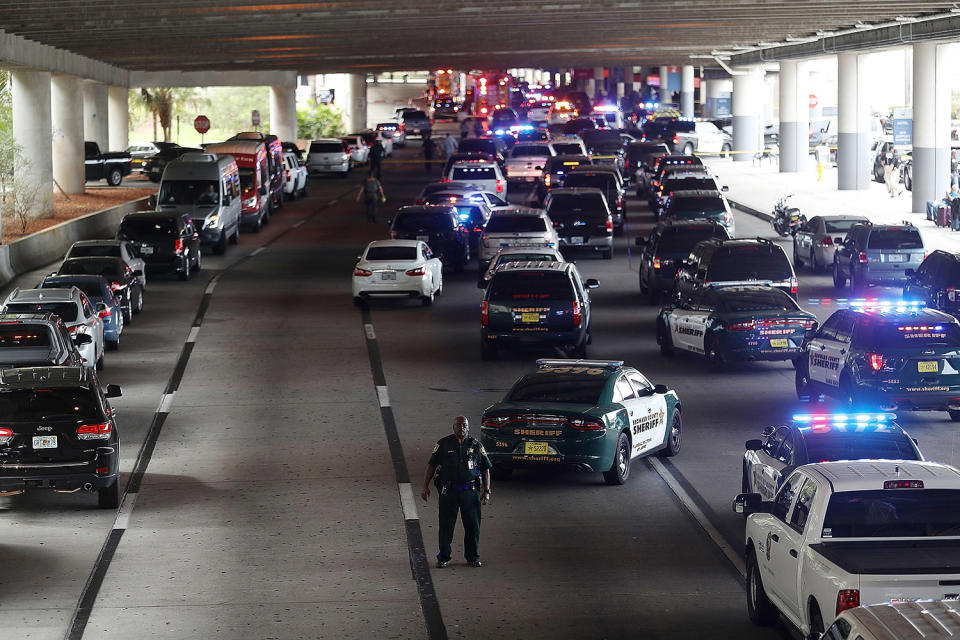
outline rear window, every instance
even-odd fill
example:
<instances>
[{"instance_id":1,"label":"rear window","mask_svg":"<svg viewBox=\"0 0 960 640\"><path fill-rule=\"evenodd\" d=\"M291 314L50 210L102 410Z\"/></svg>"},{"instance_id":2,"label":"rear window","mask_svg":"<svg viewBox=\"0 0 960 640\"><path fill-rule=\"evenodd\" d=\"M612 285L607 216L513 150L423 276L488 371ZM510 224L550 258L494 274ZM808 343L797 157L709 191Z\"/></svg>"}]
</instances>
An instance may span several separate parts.
<instances>
[{"instance_id":1,"label":"rear window","mask_svg":"<svg viewBox=\"0 0 960 640\"><path fill-rule=\"evenodd\" d=\"M721 293L721 304L728 312L775 311L795 311L799 307L789 295L777 289L767 290L725 291Z\"/></svg>"},{"instance_id":2,"label":"rear window","mask_svg":"<svg viewBox=\"0 0 960 640\"><path fill-rule=\"evenodd\" d=\"M598 404L606 382L606 378L602 376L547 374L548 375L536 374L526 376L516 383L505 401L512 402L530 402L534 403L545 402L579 404L594 406Z\"/></svg>"},{"instance_id":3,"label":"rear window","mask_svg":"<svg viewBox=\"0 0 960 640\"><path fill-rule=\"evenodd\" d=\"M574 172L568 175L564 183L566 187L592 187L607 190L617 186L615 177L610 174L590 174Z\"/></svg>"},{"instance_id":4,"label":"rear window","mask_svg":"<svg viewBox=\"0 0 960 640\"><path fill-rule=\"evenodd\" d=\"M120 257L120 245L89 245L85 246L81 245L72 247L69 253L69 257Z\"/></svg>"},{"instance_id":5,"label":"rear window","mask_svg":"<svg viewBox=\"0 0 960 640\"><path fill-rule=\"evenodd\" d=\"M574 301L574 294L572 284L566 274L554 271L508 271L495 274L490 290L489 300L496 302L506 302L532 300Z\"/></svg>"},{"instance_id":6,"label":"rear window","mask_svg":"<svg viewBox=\"0 0 960 640\"><path fill-rule=\"evenodd\" d=\"M773 250L766 247L752 246L748 245L734 249L720 250L713 257L708 267L706 279L713 281L751 280L768 280L779 281L789 279L793 274L789 263L782 250Z\"/></svg>"},{"instance_id":7,"label":"rear window","mask_svg":"<svg viewBox=\"0 0 960 640\"><path fill-rule=\"evenodd\" d=\"M536 216L525 216L495 215L490 218L485 228L486 232L500 233L519 232L542 232L546 231L546 224L543 218Z\"/></svg>"},{"instance_id":8,"label":"rear window","mask_svg":"<svg viewBox=\"0 0 960 640\"><path fill-rule=\"evenodd\" d=\"M129 220L122 221L120 228L120 235L132 238L141 238L163 236L178 235L177 226L174 220L168 219L139 219Z\"/></svg>"},{"instance_id":9,"label":"rear window","mask_svg":"<svg viewBox=\"0 0 960 640\"><path fill-rule=\"evenodd\" d=\"M931 537L960 535L960 489L904 489L890 490L878 489L835 493L831 496L824 518L823 537L841 538L860 537Z\"/></svg>"},{"instance_id":10,"label":"rear window","mask_svg":"<svg viewBox=\"0 0 960 640\"><path fill-rule=\"evenodd\" d=\"M40 325L17 324L0 327L0 349L7 348L47 348L51 346L51 338L48 327Z\"/></svg>"},{"instance_id":11,"label":"rear window","mask_svg":"<svg viewBox=\"0 0 960 640\"><path fill-rule=\"evenodd\" d=\"M453 167L452 180L497 180L496 171L491 167Z\"/></svg>"},{"instance_id":12,"label":"rear window","mask_svg":"<svg viewBox=\"0 0 960 640\"><path fill-rule=\"evenodd\" d=\"M422 120L427 118L426 114L422 111L418 110L408 111L402 114L402 118L405 120L412 120L417 119Z\"/></svg>"},{"instance_id":13,"label":"rear window","mask_svg":"<svg viewBox=\"0 0 960 640\"><path fill-rule=\"evenodd\" d=\"M602 194L593 193L580 195L566 194L557 194L551 198L547 210L550 217L569 215L591 215L605 218L608 213Z\"/></svg>"},{"instance_id":14,"label":"rear window","mask_svg":"<svg viewBox=\"0 0 960 640\"><path fill-rule=\"evenodd\" d=\"M68 260L63 263L58 270L58 274L79 275L93 275L110 277L119 274L120 270L116 261L82 259L84 260Z\"/></svg>"},{"instance_id":15,"label":"rear window","mask_svg":"<svg viewBox=\"0 0 960 640\"><path fill-rule=\"evenodd\" d=\"M540 145L530 145L518 144L511 150L511 157L515 158L519 157L523 157L540 156L538 157L550 156L550 153L547 147Z\"/></svg>"},{"instance_id":16,"label":"rear window","mask_svg":"<svg viewBox=\"0 0 960 640\"><path fill-rule=\"evenodd\" d=\"M630 159L633 162L638 163L643 161L647 158L654 155L666 155L667 151L658 145L654 146L636 146L632 144L626 148L626 157Z\"/></svg>"},{"instance_id":17,"label":"rear window","mask_svg":"<svg viewBox=\"0 0 960 640\"><path fill-rule=\"evenodd\" d=\"M918 459L916 451L908 437L901 432L869 431L853 433L831 431L823 434L806 434L804 440L808 454L808 459L818 461L855 460L861 459L910 460Z\"/></svg>"},{"instance_id":18,"label":"rear window","mask_svg":"<svg viewBox=\"0 0 960 640\"><path fill-rule=\"evenodd\" d=\"M960 327L954 323L946 322L939 324L932 322L907 322L891 324L857 323L852 337L854 348L896 349L926 347L943 347L960 348Z\"/></svg>"},{"instance_id":19,"label":"rear window","mask_svg":"<svg viewBox=\"0 0 960 640\"><path fill-rule=\"evenodd\" d=\"M553 143L553 148L557 155L572 154L572 155L581 154L583 151L583 147L578 143Z\"/></svg>"},{"instance_id":20,"label":"rear window","mask_svg":"<svg viewBox=\"0 0 960 640\"><path fill-rule=\"evenodd\" d=\"M309 151L310 154L321 153L343 153L344 148L342 143L324 142L312 142Z\"/></svg>"},{"instance_id":21,"label":"rear window","mask_svg":"<svg viewBox=\"0 0 960 640\"><path fill-rule=\"evenodd\" d=\"M701 197L676 197L671 199L666 212L666 216L680 220L687 220L704 219L719 220L727 216L723 201L719 198Z\"/></svg>"},{"instance_id":22,"label":"rear window","mask_svg":"<svg viewBox=\"0 0 960 640\"><path fill-rule=\"evenodd\" d=\"M537 262L542 261L557 261L557 258L553 254L545 253L528 253L510 252L512 253L498 255L496 258L496 265L509 262L520 262L533 261Z\"/></svg>"},{"instance_id":23,"label":"rear window","mask_svg":"<svg viewBox=\"0 0 960 640\"><path fill-rule=\"evenodd\" d=\"M670 176L663 181L663 189L665 193L680 191L701 190L718 191L715 180L711 178L683 176Z\"/></svg>"},{"instance_id":24,"label":"rear window","mask_svg":"<svg viewBox=\"0 0 960 640\"><path fill-rule=\"evenodd\" d=\"M94 392L79 388L69 389L52 388L48 389L8 389L0 390L0 415L15 416L17 421L75 420L101 419L101 411Z\"/></svg>"},{"instance_id":25,"label":"rear window","mask_svg":"<svg viewBox=\"0 0 960 640\"><path fill-rule=\"evenodd\" d=\"M100 298L104 297L104 292L99 282L91 282L87 281L75 282L68 280L63 280L59 279L51 282L45 281L38 287L49 289L76 287L86 295L92 298Z\"/></svg>"},{"instance_id":26,"label":"rear window","mask_svg":"<svg viewBox=\"0 0 960 640\"><path fill-rule=\"evenodd\" d=\"M825 229L827 233L838 233L847 231L856 224L860 224L864 220L824 220Z\"/></svg>"},{"instance_id":27,"label":"rear window","mask_svg":"<svg viewBox=\"0 0 960 640\"><path fill-rule=\"evenodd\" d=\"M43 313L48 312L57 315L66 323L70 323L77 320L78 311L76 303L70 302L63 303L46 303L40 304L18 303L10 303L5 306L6 313ZM0 414L1 415L11 415L9 414Z\"/></svg>"},{"instance_id":28,"label":"rear window","mask_svg":"<svg viewBox=\"0 0 960 640\"><path fill-rule=\"evenodd\" d=\"M726 237L726 234L720 234L711 227L701 228L680 227L670 233L665 232L661 237L657 247L657 255L672 254L689 254L699 242L715 237Z\"/></svg>"},{"instance_id":29,"label":"rear window","mask_svg":"<svg viewBox=\"0 0 960 640\"><path fill-rule=\"evenodd\" d=\"M440 213L399 213L394 221L393 226L394 231L409 232L423 230L437 232L445 232L453 229L453 225L448 214Z\"/></svg>"},{"instance_id":30,"label":"rear window","mask_svg":"<svg viewBox=\"0 0 960 640\"><path fill-rule=\"evenodd\" d=\"M914 249L923 249L923 244L920 235L916 229L876 229L870 235L867 248L881 250Z\"/></svg>"},{"instance_id":31,"label":"rear window","mask_svg":"<svg viewBox=\"0 0 960 640\"><path fill-rule=\"evenodd\" d=\"M459 145L458 149L460 153L469 153L476 152L494 154L497 152L497 148L496 144L493 140L489 140L473 138L473 139L462 140Z\"/></svg>"},{"instance_id":32,"label":"rear window","mask_svg":"<svg viewBox=\"0 0 960 640\"><path fill-rule=\"evenodd\" d=\"M371 247L367 252L364 259L368 261L412 260L417 260L417 247L399 246L381 246L379 247Z\"/></svg>"}]
</instances>

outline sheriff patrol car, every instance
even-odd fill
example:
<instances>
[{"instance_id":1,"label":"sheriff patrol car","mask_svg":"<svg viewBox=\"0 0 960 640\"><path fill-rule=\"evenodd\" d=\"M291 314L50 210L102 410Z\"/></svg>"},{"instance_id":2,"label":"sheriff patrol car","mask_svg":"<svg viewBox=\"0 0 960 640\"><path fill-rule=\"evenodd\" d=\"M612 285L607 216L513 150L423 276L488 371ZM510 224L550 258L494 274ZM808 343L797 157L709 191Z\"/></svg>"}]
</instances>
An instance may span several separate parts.
<instances>
[{"instance_id":1,"label":"sheriff patrol car","mask_svg":"<svg viewBox=\"0 0 960 640\"><path fill-rule=\"evenodd\" d=\"M902 410L925 410L948 411L952 421L960 421L960 322L944 312L922 307L920 302L889 301L854 301L849 308L835 311L807 344L803 354L797 361L796 390L800 398L822 393L838 397L848 405L874 405L885 411Z\"/></svg>"},{"instance_id":2,"label":"sheriff patrol car","mask_svg":"<svg viewBox=\"0 0 960 640\"><path fill-rule=\"evenodd\" d=\"M571 360L542 359L537 361L537 371L526 375L517 381L502 401L487 408L482 417L482 442L494 466L495 475L506 478L514 468L547 465L562 466L590 472L601 472L609 485L620 485L627 481L632 460L655 453L665 456L675 456L680 450L682 426L681 405L676 393L663 385L655 385L636 369L624 366L622 361Z\"/></svg>"}]
</instances>

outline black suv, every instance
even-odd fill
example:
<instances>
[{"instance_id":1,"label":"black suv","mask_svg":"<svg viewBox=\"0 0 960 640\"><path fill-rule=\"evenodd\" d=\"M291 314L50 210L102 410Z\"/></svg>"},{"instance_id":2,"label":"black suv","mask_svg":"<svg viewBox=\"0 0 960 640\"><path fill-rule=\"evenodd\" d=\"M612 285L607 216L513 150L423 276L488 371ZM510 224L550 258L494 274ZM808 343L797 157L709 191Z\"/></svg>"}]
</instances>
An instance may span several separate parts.
<instances>
[{"instance_id":1,"label":"black suv","mask_svg":"<svg viewBox=\"0 0 960 640\"><path fill-rule=\"evenodd\" d=\"M739 282L766 281L796 299L798 291L798 280L791 264L781 246L765 238L750 239L711 239L698 243L688 259L683 262L677 273L676 290L684 297L691 296L707 284L713 282Z\"/></svg>"},{"instance_id":2,"label":"black suv","mask_svg":"<svg viewBox=\"0 0 960 640\"><path fill-rule=\"evenodd\" d=\"M488 158L495 159L502 171L505 165L505 156L503 155L506 145L497 137L482 137L480 138L472 138L460 141L457 148L459 153L485 154Z\"/></svg>"},{"instance_id":3,"label":"black suv","mask_svg":"<svg viewBox=\"0 0 960 640\"><path fill-rule=\"evenodd\" d=\"M404 111L400 116L400 120L403 126L404 131L407 137L414 135L419 135L422 137L431 135L432 131L432 127L430 119L427 114L420 110L413 109L413 110Z\"/></svg>"},{"instance_id":4,"label":"black suv","mask_svg":"<svg viewBox=\"0 0 960 640\"><path fill-rule=\"evenodd\" d=\"M492 277L481 305L481 355L483 359L494 359L501 348L509 346L557 347L570 348L572 357L586 358L586 347L591 341L590 327L591 313L589 290L599 286L599 282L591 278L583 282L575 265L570 262L512 262L499 267Z\"/></svg>"},{"instance_id":5,"label":"black suv","mask_svg":"<svg viewBox=\"0 0 960 640\"><path fill-rule=\"evenodd\" d=\"M195 229L189 213L169 213L145 211L128 214L121 222L116 239L129 241L138 247L140 255L150 270L163 271L175 271L181 280L188 280L192 270L201 270L200 239Z\"/></svg>"},{"instance_id":6,"label":"black suv","mask_svg":"<svg viewBox=\"0 0 960 640\"><path fill-rule=\"evenodd\" d=\"M611 212L615 229L622 232L626 219L626 201L618 177L611 171L602 171L594 170L592 166L586 166L577 168L567 176L564 187L582 187L599 189L603 192Z\"/></svg>"},{"instance_id":7,"label":"black suv","mask_svg":"<svg viewBox=\"0 0 960 640\"><path fill-rule=\"evenodd\" d=\"M564 186L566 176L579 166L593 164L591 159L587 156L577 155L558 155L548 158L543 168L542 174L535 184L531 199L542 206L550 190L555 188Z\"/></svg>"},{"instance_id":8,"label":"black suv","mask_svg":"<svg viewBox=\"0 0 960 640\"><path fill-rule=\"evenodd\" d=\"M637 237L636 245L642 248L639 263L639 284L641 292L647 296L651 304L657 304L661 294L673 291L677 272L680 263L688 257L698 243L714 238L726 240L730 237L722 225L709 221L677 221L658 224L647 239Z\"/></svg>"},{"instance_id":9,"label":"black suv","mask_svg":"<svg viewBox=\"0 0 960 640\"><path fill-rule=\"evenodd\" d=\"M69 332L59 315L47 312L34 314L0 314L0 368L6 368L47 365L66 366L82 366L82 358Z\"/></svg>"},{"instance_id":10,"label":"black suv","mask_svg":"<svg viewBox=\"0 0 960 640\"><path fill-rule=\"evenodd\" d=\"M624 176L628 181L637 183L637 196L641 197L647 186L639 180L639 173L645 171L651 171L655 158L670 154L669 148L664 143L648 142L632 142L626 147L624 161Z\"/></svg>"},{"instance_id":11,"label":"black suv","mask_svg":"<svg viewBox=\"0 0 960 640\"><path fill-rule=\"evenodd\" d=\"M609 206L601 190L593 188L564 188L552 190L546 200L545 208L548 216L553 222L559 236L561 249L581 248L599 251L604 259L611 259L613 252L613 221Z\"/></svg>"},{"instance_id":12,"label":"black suv","mask_svg":"<svg viewBox=\"0 0 960 640\"><path fill-rule=\"evenodd\" d=\"M396 215L390 222L390 238L397 239L421 240L427 243L434 255L438 256L444 263L452 265L457 272L462 271L470 259L470 233L459 221L457 208L452 206L434 205L405 206L399 209Z\"/></svg>"},{"instance_id":13,"label":"black suv","mask_svg":"<svg viewBox=\"0 0 960 640\"><path fill-rule=\"evenodd\" d=\"M731 238L735 236L735 224L734 217L726 200L719 191L707 190L691 190L689 191L673 191L665 200L661 216L665 220L708 220L716 222L724 227Z\"/></svg>"},{"instance_id":14,"label":"black suv","mask_svg":"<svg viewBox=\"0 0 960 640\"><path fill-rule=\"evenodd\" d=\"M903 297L907 300L924 302L927 306L955 315L960 311L960 256L941 250L936 250L929 255L916 270L908 269L904 272L907 278L903 288Z\"/></svg>"},{"instance_id":15,"label":"black suv","mask_svg":"<svg viewBox=\"0 0 960 640\"><path fill-rule=\"evenodd\" d=\"M22 492L27 489L49 488L61 491L85 490L98 492L100 508L115 509L119 506L120 489L118 479L119 441L114 414L107 399L121 396L120 386L108 385L104 393L93 369L81 366L37 367L8 369L0 372L0 413L5 416L0 432L0 492Z\"/></svg>"}]
</instances>

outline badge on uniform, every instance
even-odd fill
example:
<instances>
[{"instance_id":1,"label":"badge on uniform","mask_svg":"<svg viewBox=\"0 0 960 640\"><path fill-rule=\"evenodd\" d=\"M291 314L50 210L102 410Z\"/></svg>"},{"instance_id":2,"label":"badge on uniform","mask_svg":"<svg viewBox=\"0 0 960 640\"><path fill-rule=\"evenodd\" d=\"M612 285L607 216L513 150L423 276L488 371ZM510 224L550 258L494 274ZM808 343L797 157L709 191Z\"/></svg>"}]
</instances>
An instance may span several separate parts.
<instances>
[{"instance_id":1,"label":"badge on uniform","mask_svg":"<svg viewBox=\"0 0 960 640\"><path fill-rule=\"evenodd\" d=\"M473 470L475 466L474 460L472 458L468 460L467 465L468 470Z\"/></svg>"}]
</instances>

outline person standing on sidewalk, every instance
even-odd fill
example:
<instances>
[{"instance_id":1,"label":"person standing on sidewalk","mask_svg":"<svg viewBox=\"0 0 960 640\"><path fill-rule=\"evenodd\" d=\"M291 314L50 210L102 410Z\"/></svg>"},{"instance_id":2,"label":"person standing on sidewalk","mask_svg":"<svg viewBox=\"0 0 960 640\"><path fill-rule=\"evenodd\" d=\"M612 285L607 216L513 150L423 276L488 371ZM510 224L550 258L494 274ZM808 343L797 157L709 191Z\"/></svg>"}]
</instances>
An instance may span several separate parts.
<instances>
[{"instance_id":1,"label":"person standing on sidewalk","mask_svg":"<svg viewBox=\"0 0 960 640\"><path fill-rule=\"evenodd\" d=\"M898 150L894 148L892 152L884 159L884 180L890 197L893 198L899 195L900 189L899 185L900 175L900 160Z\"/></svg>"},{"instance_id":2,"label":"person standing on sidewalk","mask_svg":"<svg viewBox=\"0 0 960 640\"><path fill-rule=\"evenodd\" d=\"M362 184L355 199L358 203L363 196L366 206L366 218L368 222L376 222L377 212L380 203L385 203L386 200L381 183L372 170Z\"/></svg>"}]
</instances>

